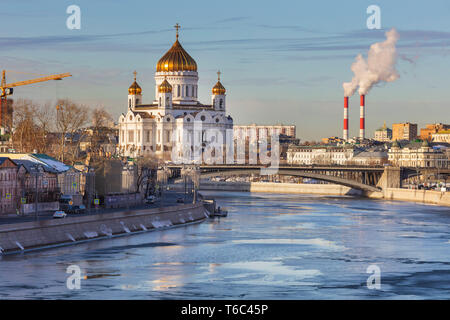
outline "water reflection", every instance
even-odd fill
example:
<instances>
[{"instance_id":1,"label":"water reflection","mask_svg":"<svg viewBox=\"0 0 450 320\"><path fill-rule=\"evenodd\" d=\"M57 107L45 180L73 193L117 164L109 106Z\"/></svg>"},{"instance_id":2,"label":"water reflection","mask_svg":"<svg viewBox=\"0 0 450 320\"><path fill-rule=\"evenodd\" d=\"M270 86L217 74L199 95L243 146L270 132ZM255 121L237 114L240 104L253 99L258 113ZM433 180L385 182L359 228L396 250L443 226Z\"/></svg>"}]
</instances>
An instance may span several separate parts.
<instances>
[{"instance_id":1,"label":"water reflection","mask_svg":"<svg viewBox=\"0 0 450 320\"><path fill-rule=\"evenodd\" d=\"M299 195L257 194L224 192L207 194L215 197L219 205L228 209L228 218L208 220L201 224L180 228L111 239L11 256L3 256L0 260L0 298L32 298L41 297L51 299L159 299L163 298L184 299L330 299L378 298L397 299L450 298L450 209L404 202L378 201L337 197ZM366 269L369 264L376 264L382 269L382 289L376 292L368 290L365 285L367 278ZM66 289L67 267L73 264L79 265L83 272L82 289L76 292Z\"/></svg>"}]
</instances>

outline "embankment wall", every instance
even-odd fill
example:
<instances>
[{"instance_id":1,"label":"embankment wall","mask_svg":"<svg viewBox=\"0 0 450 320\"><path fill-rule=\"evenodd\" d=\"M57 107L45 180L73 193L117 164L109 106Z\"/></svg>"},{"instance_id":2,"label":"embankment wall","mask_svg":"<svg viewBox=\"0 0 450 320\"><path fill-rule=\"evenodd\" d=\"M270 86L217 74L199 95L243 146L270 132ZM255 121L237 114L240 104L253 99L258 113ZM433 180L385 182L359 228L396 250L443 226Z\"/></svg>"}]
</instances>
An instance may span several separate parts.
<instances>
[{"instance_id":1,"label":"embankment wall","mask_svg":"<svg viewBox=\"0 0 450 320\"><path fill-rule=\"evenodd\" d=\"M277 183L255 182L250 183L242 182L200 182L200 190L238 191L245 192L256 192L279 193L293 193L318 194L341 195L362 195L362 192L348 187L334 184L305 184L283 183Z\"/></svg>"},{"instance_id":2,"label":"embankment wall","mask_svg":"<svg viewBox=\"0 0 450 320\"><path fill-rule=\"evenodd\" d=\"M442 206L450 206L450 192L443 192L431 190L402 189L400 188L387 188L380 192L367 193L368 198L391 200L396 200L416 202L430 204L434 204Z\"/></svg>"},{"instance_id":3,"label":"embankment wall","mask_svg":"<svg viewBox=\"0 0 450 320\"><path fill-rule=\"evenodd\" d=\"M365 194L361 191L344 186L332 184L311 184L277 183L268 183L254 182L250 183L242 182L201 182L200 186L200 190L230 191L253 192L282 193L314 194L333 195L349 195L360 196L364 195L370 198L379 199L407 201L430 204L434 204L442 206L450 206L450 192L443 192L431 190L419 190L396 188L387 188L380 192L370 192Z\"/></svg>"},{"instance_id":4,"label":"embankment wall","mask_svg":"<svg viewBox=\"0 0 450 320\"><path fill-rule=\"evenodd\" d=\"M203 203L187 204L163 208L124 211L120 212L81 216L62 219L50 219L32 222L0 225L0 254L18 252L52 246L69 244L110 237L119 235L136 233L194 223L203 221L207 216Z\"/></svg>"}]
</instances>

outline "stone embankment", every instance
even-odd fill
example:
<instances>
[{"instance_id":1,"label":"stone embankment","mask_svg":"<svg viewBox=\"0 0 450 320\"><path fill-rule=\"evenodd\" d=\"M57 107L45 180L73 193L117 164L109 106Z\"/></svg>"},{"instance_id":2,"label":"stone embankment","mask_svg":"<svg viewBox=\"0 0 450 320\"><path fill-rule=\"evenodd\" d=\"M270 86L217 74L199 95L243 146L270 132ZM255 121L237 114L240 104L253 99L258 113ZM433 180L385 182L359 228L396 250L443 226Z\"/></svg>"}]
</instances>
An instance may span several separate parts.
<instances>
[{"instance_id":1,"label":"stone embankment","mask_svg":"<svg viewBox=\"0 0 450 320\"><path fill-rule=\"evenodd\" d=\"M339 195L362 195L362 191L357 190L344 186L333 184L306 184L284 183L254 182L249 183L245 182L202 182L200 184L200 189L203 190L231 191L252 192L283 193L304 194L316 194Z\"/></svg>"},{"instance_id":2,"label":"stone embankment","mask_svg":"<svg viewBox=\"0 0 450 320\"><path fill-rule=\"evenodd\" d=\"M116 236L132 234L202 222L208 217L203 202L193 204L185 204L171 207L117 212L66 218L62 219L50 219L39 221L0 225L0 254L14 253L43 248L84 242L99 239L105 239Z\"/></svg>"},{"instance_id":3,"label":"stone embankment","mask_svg":"<svg viewBox=\"0 0 450 320\"><path fill-rule=\"evenodd\" d=\"M431 190L418 190L398 188L386 188L379 192L370 192L365 194L361 191L344 186L333 184L299 184L289 183L241 182L205 182L201 181L200 190L229 191L252 192L283 193L306 194L336 195L341 196L345 195L356 196L366 196L370 198L377 199L394 200L407 201L444 206L450 206L450 192L443 192Z\"/></svg>"},{"instance_id":4,"label":"stone embankment","mask_svg":"<svg viewBox=\"0 0 450 320\"><path fill-rule=\"evenodd\" d=\"M430 190L404 189L400 188L387 188L379 192L367 193L368 198L391 200L396 200L416 202L428 204L433 204L441 206L450 206L450 192L445 192ZM450 207L449 210L450 213Z\"/></svg>"}]
</instances>

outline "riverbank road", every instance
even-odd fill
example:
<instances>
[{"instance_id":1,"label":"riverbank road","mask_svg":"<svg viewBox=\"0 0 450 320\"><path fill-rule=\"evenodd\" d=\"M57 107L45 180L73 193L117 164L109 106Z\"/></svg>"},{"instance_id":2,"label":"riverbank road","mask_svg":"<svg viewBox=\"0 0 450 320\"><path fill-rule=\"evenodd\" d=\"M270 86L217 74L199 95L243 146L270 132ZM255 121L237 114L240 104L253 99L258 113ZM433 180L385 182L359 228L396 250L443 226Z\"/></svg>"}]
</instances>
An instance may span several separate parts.
<instances>
[{"instance_id":1,"label":"riverbank road","mask_svg":"<svg viewBox=\"0 0 450 320\"><path fill-rule=\"evenodd\" d=\"M164 192L161 196L158 196L153 204L148 204L144 203L140 205L120 208L112 208L108 209L99 207L100 208L91 207L90 212L81 213L73 214L67 214L66 220L72 217L100 214L105 214L117 212L123 212L129 210L137 210L148 209L171 206L187 203L193 203L193 198L191 194L185 194L181 192L169 190ZM14 214L4 215L0 215L0 224L6 224L26 222L41 220L53 219L54 211L45 211L43 212L38 212L36 217L34 213L23 216L19 216Z\"/></svg>"}]
</instances>

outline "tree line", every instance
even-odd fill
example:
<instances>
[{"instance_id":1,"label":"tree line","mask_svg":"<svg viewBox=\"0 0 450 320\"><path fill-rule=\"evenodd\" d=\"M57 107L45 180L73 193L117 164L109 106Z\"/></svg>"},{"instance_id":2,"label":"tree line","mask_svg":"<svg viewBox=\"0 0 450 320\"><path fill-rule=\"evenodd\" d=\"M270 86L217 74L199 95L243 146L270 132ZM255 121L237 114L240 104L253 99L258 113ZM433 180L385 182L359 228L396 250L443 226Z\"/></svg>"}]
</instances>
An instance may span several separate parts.
<instances>
[{"instance_id":1,"label":"tree line","mask_svg":"<svg viewBox=\"0 0 450 320\"><path fill-rule=\"evenodd\" d=\"M91 108L85 105L77 103L68 99L59 99L55 105L50 103L37 103L34 101L26 99L18 99L14 101L13 110L13 121L9 121L11 128L6 128L9 133L9 139L15 152L22 153L29 153L34 152L47 154L61 161L68 163L76 161L80 144L84 137L89 136L91 149L99 148L102 138L107 131L111 130L110 125L113 120L112 116L102 107Z\"/></svg>"}]
</instances>

